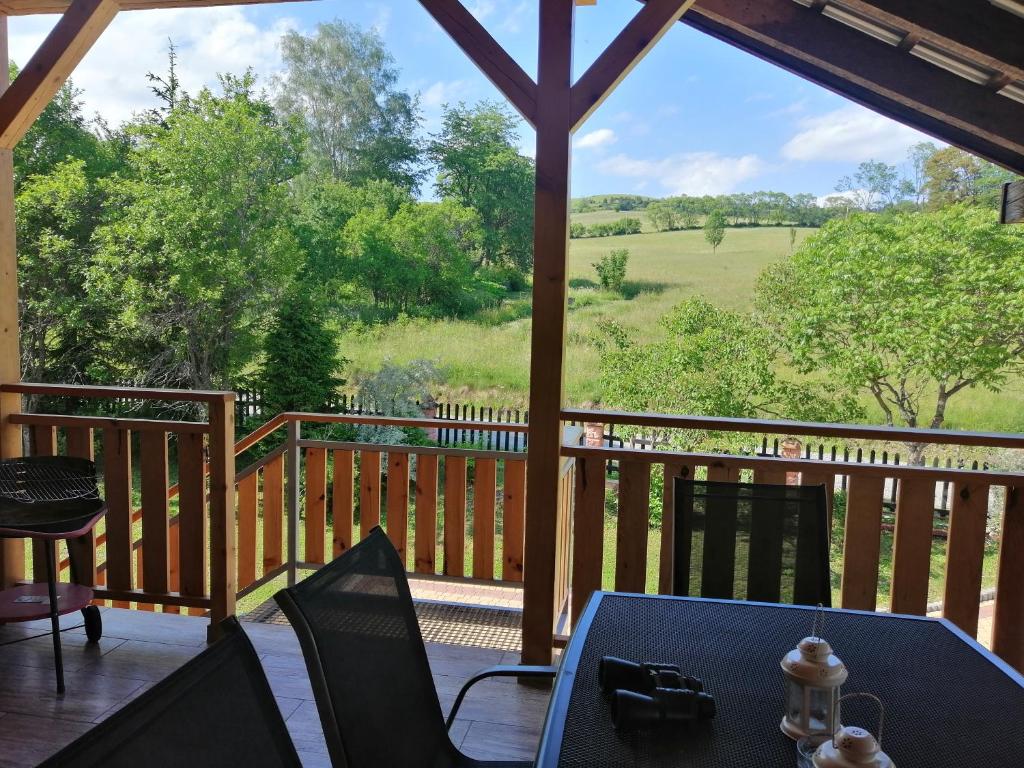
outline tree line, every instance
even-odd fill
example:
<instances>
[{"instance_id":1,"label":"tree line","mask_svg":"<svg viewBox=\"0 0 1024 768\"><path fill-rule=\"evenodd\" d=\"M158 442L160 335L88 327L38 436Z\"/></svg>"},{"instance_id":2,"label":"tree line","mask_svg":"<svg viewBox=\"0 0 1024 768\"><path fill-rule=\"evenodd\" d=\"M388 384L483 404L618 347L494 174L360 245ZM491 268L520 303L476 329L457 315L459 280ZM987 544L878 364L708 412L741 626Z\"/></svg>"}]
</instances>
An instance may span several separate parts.
<instances>
[{"instance_id":1,"label":"tree line","mask_svg":"<svg viewBox=\"0 0 1024 768\"><path fill-rule=\"evenodd\" d=\"M28 380L229 389L253 381L279 383L290 365L322 366L321 387L336 387L340 363L331 332L350 319L385 319L401 313L458 316L499 301L507 290L521 288L532 265L533 161L518 152L517 120L508 109L491 103L445 105L439 130L421 139L418 97L398 89L396 65L377 35L337 21L320 25L312 36L288 31L281 40L282 75L261 84L253 72L221 75L216 86L187 94L180 85L178 53L170 45L167 72L147 75L158 106L116 126L83 116L82 94L69 83L62 88L14 151L23 375ZM319 395L297 388L301 395L270 407L317 407ZM418 202L418 193L431 182L438 201Z\"/></svg>"}]
</instances>

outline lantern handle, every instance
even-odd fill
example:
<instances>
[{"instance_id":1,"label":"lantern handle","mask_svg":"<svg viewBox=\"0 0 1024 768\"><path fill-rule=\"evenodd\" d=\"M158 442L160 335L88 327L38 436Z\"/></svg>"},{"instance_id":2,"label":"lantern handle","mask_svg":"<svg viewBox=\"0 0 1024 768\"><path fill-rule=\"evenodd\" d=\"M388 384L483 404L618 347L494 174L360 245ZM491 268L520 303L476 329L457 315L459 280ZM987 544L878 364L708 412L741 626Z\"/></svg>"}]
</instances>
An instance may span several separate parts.
<instances>
[{"instance_id":1,"label":"lantern handle","mask_svg":"<svg viewBox=\"0 0 1024 768\"><path fill-rule=\"evenodd\" d=\"M821 638L824 631L825 617L825 612L823 604L820 601L815 608L814 617L812 625L812 637Z\"/></svg>"},{"instance_id":2,"label":"lantern handle","mask_svg":"<svg viewBox=\"0 0 1024 768\"><path fill-rule=\"evenodd\" d=\"M838 730L836 720L837 715L840 710L842 701L855 698L867 698L872 700L878 704L879 710L878 732L877 741L880 749L881 748L884 722L885 708L880 698L873 694L866 692L858 692L856 693L849 693L841 696L832 712L832 721L831 725L833 733L832 740L833 747L836 747L835 740L835 736Z\"/></svg>"}]
</instances>

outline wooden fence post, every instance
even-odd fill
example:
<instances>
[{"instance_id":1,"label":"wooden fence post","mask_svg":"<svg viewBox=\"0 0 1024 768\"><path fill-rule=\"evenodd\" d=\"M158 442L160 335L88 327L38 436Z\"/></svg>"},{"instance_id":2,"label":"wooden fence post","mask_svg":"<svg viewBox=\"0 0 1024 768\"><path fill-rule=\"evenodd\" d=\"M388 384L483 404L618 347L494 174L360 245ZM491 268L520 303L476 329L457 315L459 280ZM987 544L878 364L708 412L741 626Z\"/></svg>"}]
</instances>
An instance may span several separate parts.
<instances>
[{"instance_id":1,"label":"wooden fence post","mask_svg":"<svg viewBox=\"0 0 1024 768\"><path fill-rule=\"evenodd\" d=\"M235 613L237 588L237 535L235 519L234 393L227 392L221 399L211 400L209 407L210 437L209 442L210 585L211 605L208 640L216 640L220 635L219 623Z\"/></svg>"}]
</instances>

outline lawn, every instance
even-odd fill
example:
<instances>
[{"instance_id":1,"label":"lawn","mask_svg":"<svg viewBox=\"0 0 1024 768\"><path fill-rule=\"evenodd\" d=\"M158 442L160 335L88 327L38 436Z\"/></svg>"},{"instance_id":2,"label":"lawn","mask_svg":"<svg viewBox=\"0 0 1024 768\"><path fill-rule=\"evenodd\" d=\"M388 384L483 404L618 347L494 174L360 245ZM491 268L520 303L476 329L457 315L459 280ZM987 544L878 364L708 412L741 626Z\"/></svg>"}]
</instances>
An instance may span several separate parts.
<instances>
[{"instance_id":1,"label":"lawn","mask_svg":"<svg viewBox=\"0 0 1024 768\"><path fill-rule=\"evenodd\" d=\"M570 251L570 311L568 328L567 397L571 402L580 403L598 398L598 355L590 340L599 319L610 319L635 329L644 340L658 335L658 319L682 299L698 294L723 307L742 309L750 305L757 276L764 267L789 253L789 228L728 229L725 240L714 255L699 230L573 240ZM402 364L421 357L436 360L446 371L450 397L496 405L525 406L528 392L530 323L528 296L512 300L502 313L488 312L477 318L462 320L409 320L341 333L340 353L351 360L354 371L373 371L386 359ZM615 247L630 250L625 297L600 291L592 263ZM495 322L497 315L515 318L504 322ZM803 238L812 230L800 230L798 235Z\"/></svg>"}]
</instances>

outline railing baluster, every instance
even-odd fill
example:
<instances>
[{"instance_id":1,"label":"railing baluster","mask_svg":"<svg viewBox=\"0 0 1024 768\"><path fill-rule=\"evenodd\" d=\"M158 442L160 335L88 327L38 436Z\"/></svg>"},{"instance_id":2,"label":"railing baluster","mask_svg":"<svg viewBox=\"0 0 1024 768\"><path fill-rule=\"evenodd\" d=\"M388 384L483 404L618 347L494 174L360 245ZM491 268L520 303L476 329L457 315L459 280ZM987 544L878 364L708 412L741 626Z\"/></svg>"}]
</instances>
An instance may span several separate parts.
<instances>
[{"instance_id":1,"label":"railing baluster","mask_svg":"<svg viewBox=\"0 0 1024 768\"><path fill-rule=\"evenodd\" d=\"M354 452L350 450L334 450L332 454L333 466L332 491L332 511L333 523L332 530L333 556L337 557L351 547L353 542L354 518Z\"/></svg>"},{"instance_id":2,"label":"railing baluster","mask_svg":"<svg viewBox=\"0 0 1024 768\"><path fill-rule=\"evenodd\" d=\"M466 461L465 457L448 455L445 459L444 500L444 573L450 576L464 576L466 496Z\"/></svg>"},{"instance_id":3,"label":"railing baluster","mask_svg":"<svg viewBox=\"0 0 1024 768\"><path fill-rule=\"evenodd\" d=\"M253 583L257 578L256 558L257 552L258 500L258 491L259 473L255 471L238 481L237 486L238 552L237 581L239 591Z\"/></svg>"},{"instance_id":4,"label":"railing baluster","mask_svg":"<svg viewBox=\"0 0 1024 768\"><path fill-rule=\"evenodd\" d=\"M131 501L132 495L131 446L130 431L108 427L103 433L104 475L104 496L107 507L105 519L106 533L106 585L112 590L131 590L133 585L132 572L132 516ZM115 601L115 607L128 607L127 601Z\"/></svg>"},{"instance_id":5,"label":"railing baluster","mask_svg":"<svg viewBox=\"0 0 1024 768\"><path fill-rule=\"evenodd\" d=\"M168 592L169 554L169 522L168 499L169 472L168 467L168 446L166 432L142 432L140 457L141 471L142 535L142 548L145 552L144 569L137 569L143 590L158 593Z\"/></svg>"},{"instance_id":6,"label":"railing baluster","mask_svg":"<svg viewBox=\"0 0 1024 768\"><path fill-rule=\"evenodd\" d=\"M409 484L409 455L404 452L390 452L388 457L387 493L386 506L386 527L389 538L399 554L403 564L407 569L407 543Z\"/></svg>"},{"instance_id":7,"label":"railing baluster","mask_svg":"<svg viewBox=\"0 0 1024 768\"><path fill-rule=\"evenodd\" d=\"M602 587L604 526L605 484L606 461L599 457L578 459L576 465L571 600L571 623L575 625L590 595Z\"/></svg>"},{"instance_id":8,"label":"railing baluster","mask_svg":"<svg viewBox=\"0 0 1024 768\"><path fill-rule=\"evenodd\" d=\"M523 578L523 567L525 500L527 476L525 459L510 459L505 460L505 471L503 487L503 557L502 580L521 582Z\"/></svg>"},{"instance_id":9,"label":"railing baluster","mask_svg":"<svg viewBox=\"0 0 1024 768\"><path fill-rule=\"evenodd\" d=\"M208 521L206 511L206 494L204 473L203 436L198 434L182 434L178 439L179 481L179 513L178 517L179 551L181 591L183 595L200 597L206 595L206 567L208 532ZM197 609L190 608L189 613L196 613Z\"/></svg>"},{"instance_id":10,"label":"railing baluster","mask_svg":"<svg viewBox=\"0 0 1024 768\"><path fill-rule=\"evenodd\" d=\"M852 475L849 480L843 549L843 570L841 584L841 606L846 608L872 611L876 609L879 568L882 507L884 490L884 478L878 476Z\"/></svg>"},{"instance_id":11,"label":"railing baluster","mask_svg":"<svg viewBox=\"0 0 1024 768\"><path fill-rule=\"evenodd\" d=\"M989 487L978 483L957 483L954 488L949 523L946 558L946 575L943 608L943 615L973 637L977 634L979 614L979 597L981 589L986 532Z\"/></svg>"},{"instance_id":12,"label":"railing baluster","mask_svg":"<svg viewBox=\"0 0 1024 768\"><path fill-rule=\"evenodd\" d=\"M901 480L898 484L895 531L893 545L893 562L890 606L891 612L923 615L926 611L929 585L932 525L934 512L934 480L913 478Z\"/></svg>"},{"instance_id":13,"label":"railing baluster","mask_svg":"<svg viewBox=\"0 0 1024 768\"><path fill-rule=\"evenodd\" d=\"M31 428L31 440L32 456L55 456L57 452L57 437L56 426L36 425ZM57 542L38 539L32 539L33 567L33 582L42 583L49 581L46 566L47 549L52 550L54 562L59 563L57 556Z\"/></svg>"},{"instance_id":14,"label":"railing baluster","mask_svg":"<svg viewBox=\"0 0 1024 768\"><path fill-rule=\"evenodd\" d=\"M473 578L490 579L495 578L494 569L496 485L496 459L477 458L474 464L473 507Z\"/></svg>"},{"instance_id":15,"label":"railing baluster","mask_svg":"<svg viewBox=\"0 0 1024 768\"><path fill-rule=\"evenodd\" d=\"M1024 497L1024 486L1007 486L1006 490L999 557L994 614L992 644L993 651L1018 670L1024 670Z\"/></svg>"},{"instance_id":16,"label":"railing baluster","mask_svg":"<svg viewBox=\"0 0 1024 768\"><path fill-rule=\"evenodd\" d=\"M263 574L269 573L283 564L284 496L285 456L281 454L266 464L263 471Z\"/></svg>"},{"instance_id":17,"label":"railing baluster","mask_svg":"<svg viewBox=\"0 0 1024 768\"><path fill-rule=\"evenodd\" d=\"M381 455L379 451L362 450L360 454L359 478L360 484L360 539L366 538L374 527L380 525L380 497Z\"/></svg>"},{"instance_id":18,"label":"railing baluster","mask_svg":"<svg viewBox=\"0 0 1024 768\"><path fill-rule=\"evenodd\" d=\"M326 504L327 482L327 450L317 448L307 448L305 454L305 561L311 563L326 563Z\"/></svg>"},{"instance_id":19,"label":"railing baluster","mask_svg":"<svg viewBox=\"0 0 1024 768\"><path fill-rule=\"evenodd\" d=\"M438 485L438 458L436 454L421 454L416 457L415 495L415 570L419 573L434 574L436 567L437 515Z\"/></svg>"},{"instance_id":20,"label":"railing baluster","mask_svg":"<svg viewBox=\"0 0 1024 768\"><path fill-rule=\"evenodd\" d=\"M615 590L620 591L644 593L646 588L646 570L649 517L650 475L651 467L648 463L625 461L620 463L619 500L616 541L617 547L615 567Z\"/></svg>"}]
</instances>

